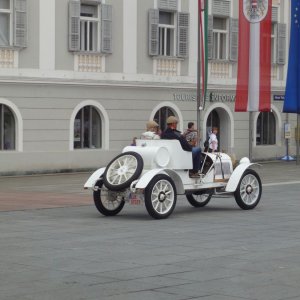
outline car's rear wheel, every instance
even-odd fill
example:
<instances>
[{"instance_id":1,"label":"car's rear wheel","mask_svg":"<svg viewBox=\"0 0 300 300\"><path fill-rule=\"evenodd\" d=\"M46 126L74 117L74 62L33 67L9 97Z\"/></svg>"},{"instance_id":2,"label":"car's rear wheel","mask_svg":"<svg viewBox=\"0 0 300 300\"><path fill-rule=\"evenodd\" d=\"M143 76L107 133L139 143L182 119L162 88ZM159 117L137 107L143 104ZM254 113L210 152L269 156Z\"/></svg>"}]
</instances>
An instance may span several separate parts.
<instances>
[{"instance_id":1,"label":"car's rear wheel","mask_svg":"<svg viewBox=\"0 0 300 300\"><path fill-rule=\"evenodd\" d=\"M234 194L235 198L236 201L240 208L247 210L252 209L257 206L260 200L262 192L262 186L261 181L258 175L254 170L249 169L244 172L244 173Z\"/></svg>"},{"instance_id":2,"label":"car's rear wheel","mask_svg":"<svg viewBox=\"0 0 300 300\"><path fill-rule=\"evenodd\" d=\"M130 186L131 183L139 177L143 169L143 159L138 153L134 152L126 152L119 155L112 160L108 165L103 175L103 182L106 187L110 190L115 191L124 189Z\"/></svg>"},{"instance_id":3,"label":"car's rear wheel","mask_svg":"<svg viewBox=\"0 0 300 300\"><path fill-rule=\"evenodd\" d=\"M187 194L186 197L188 201L192 206L197 207L203 207L207 205L210 201L212 197L213 193L214 192L209 190L201 193L200 192L195 194Z\"/></svg>"},{"instance_id":4,"label":"car's rear wheel","mask_svg":"<svg viewBox=\"0 0 300 300\"><path fill-rule=\"evenodd\" d=\"M99 190L95 190L93 194L94 198L94 202L96 207L100 213L106 216L112 216L116 215L123 209L125 202L124 200L117 192L108 190L108 189L103 186L103 181L101 180L97 183L98 189Z\"/></svg>"},{"instance_id":5,"label":"car's rear wheel","mask_svg":"<svg viewBox=\"0 0 300 300\"><path fill-rule=\"evenodd\" d=\"M156 219L163 219L169 217L175 208L177 196L176 192L176 188L174 183L172 179L168 176L163 174L159 174L154 177L151 181L147 187L145 191L145 205L148 212L150 216Z\"/></svg>"}]
</instances>

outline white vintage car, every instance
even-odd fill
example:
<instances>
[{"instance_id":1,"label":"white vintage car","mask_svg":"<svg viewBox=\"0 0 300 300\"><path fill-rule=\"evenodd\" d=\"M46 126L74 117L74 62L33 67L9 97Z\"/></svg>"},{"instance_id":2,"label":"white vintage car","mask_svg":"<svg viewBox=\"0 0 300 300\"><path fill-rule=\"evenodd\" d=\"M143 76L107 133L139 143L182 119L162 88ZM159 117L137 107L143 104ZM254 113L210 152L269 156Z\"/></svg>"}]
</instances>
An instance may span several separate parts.
<instances>
[{"instance_id":1,"label":"white vintage car","mask_svg":"<svg viewBox=\"0 0 300 300\"><path fill-rule=\"evenodd\" d=\"M203 162L199 178L189 178L189 171L192 167L192 153L183 150L178 140L137 140L137 146L128 146L124 148L122 153L113 159L106 167L96 170L85 183L84 188L93 190L95 206L102 215L111 216L118 214L126 202L134 205L144 203L150 216L156 219L163 219L169 217L176 205L177 195L185 195L189 203L195 207L203 207L211 200L212 196L234 195L237 204L243 209L253 209L259 203L262 191L261 179L254 170L249 168L252 164L248 158L242 158L234 169L231 157L224 153L202 153Z\"/></svg>"}]
</instances>

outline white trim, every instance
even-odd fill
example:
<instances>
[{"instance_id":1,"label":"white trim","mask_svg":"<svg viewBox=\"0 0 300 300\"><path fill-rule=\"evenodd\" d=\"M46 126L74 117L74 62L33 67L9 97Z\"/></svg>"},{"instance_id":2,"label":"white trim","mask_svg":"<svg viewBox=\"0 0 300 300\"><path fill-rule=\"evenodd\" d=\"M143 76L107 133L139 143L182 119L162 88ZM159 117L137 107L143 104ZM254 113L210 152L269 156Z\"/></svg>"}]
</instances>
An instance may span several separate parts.
<instances>
[{"instance_id":1,"label":"white trim","mask_svg":"<svg viewBox=\"0 0 300 300\"><path fill-rule=\"evenodd\" d=\"M249 63L249 72L248 95L248 104L247 111L259 111L260 93L260 23L250 23L250 40Z\"/></svg>"},{"instance_id":2,"label":"white trim","mask_svg":"<svg viewBox=\"0 0 300 300\"><path fill-rule=\"evenodd\" d=\"M85 100L81 102L74 108L74 109L70 117L70 122L69 143L69 149L70 151L74 151L74 121L77 114L80 110L81 109L86 106L91 106L95 107L98 111L100 115L102 123L102 147L94 150L109 150L109 118L107 113L105 109L102 105L97 102L93 100ZM86 150L90 151L90 148Z\"/></svg>"},{"instance_id":3,"label":"white trim","mask_svg":"<svg viewBox=\"0 0 300 300\"><path fill-rule=\"evenodd\" d=\"M158 0L154 0L154 9L158 9Z\"/></svg>"},{"instance_id":4,"label":"white trim","mask_svg":"<svg viewBox=\"0 0 300 300\"><path fill-rule=\"evenodd\" d=\"M123 49L123 73L136 74L137 72L137 30L138 26L137 21L137 0L123 0L123 42L124 40Z\"/></svg>"},{"instance_id":5,"label":"white trim","mask_svg":"<svg viewBox=\"0 0 300 300\"><path fill-rule=\"evenodd\" d=\"M8 106L14 115L15 119L16 137L15 136L16 142L16 149L11 151L17 151L22 152L23 150L23 121L22 116L18 108L15 104L8 100L3 98L0 98L0 104L4 104L4 105Z\"/></svg>"},{"instance_id":6,"label":"white trim","mask_svg":"<svg viewBox=\"0 0 300 300\"><path fill-rule=\"evenodd\" d=\"M179 122L179 130L182 131L183 131L183 117L180 109L173 103L168 101L164 101L164 102L159 103L152 111L150 115L150 120L153 120L155 115L159 109L160 109L163 107L168 107L172 109L175 113L175 116L178 118Z\"/></svg>"},{"instance_id":7,"label":"white trim","mask_svg":"<svg viewBox=\"0 0 300 300\"><path fill-rule=\"evenodd\" d=\"M178 0L178 12L181 12L182 10L182 0ZM190 0L190 2L191 2L191 1ZM195 0L195 2L196 2L196 1Z\"/></svg>"},{"instance_id":8,"label":"white trim","mask_svg":"<svg viewBox=\"0 0 300 300\"><path fill-rule=\"evenodd\" d=\"M40 0L40 7L39 30L39 68L43 70L55 70L55 11L55 0Z\"/></svg>"}]
</instances>

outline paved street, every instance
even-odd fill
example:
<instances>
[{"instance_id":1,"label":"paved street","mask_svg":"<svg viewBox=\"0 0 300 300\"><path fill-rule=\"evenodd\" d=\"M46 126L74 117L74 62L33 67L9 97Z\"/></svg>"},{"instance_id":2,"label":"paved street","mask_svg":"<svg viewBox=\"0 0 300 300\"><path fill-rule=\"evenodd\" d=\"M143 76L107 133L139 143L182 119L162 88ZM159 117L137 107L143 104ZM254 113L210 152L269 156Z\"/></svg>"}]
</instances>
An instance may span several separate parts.
<instances>
[{"instance_id":1,"label":"paved street","mask_svg":"<svg viewBox=\"0 0 300 300\"><path fill-rule=\"evenodd\" d=\"M82 187L89 174L75 174L17 177L0 177L0 300L56 299L142 300L186 300L190 299L213 300L243 300L248 299L269 300L300 300L300 167L293 162L265 163L258 171L263 181L263 193L261 202L255 210L245 211L239 209L233 198L222 199L214 197L207 207L199 209L192 208L184 197L180 197L174 212L168 220L152 220L143 206L126 206L119 215L112 218L104 217L98 213L92 202L91 192L84 191Z\"/></svg>"}]
</instances>

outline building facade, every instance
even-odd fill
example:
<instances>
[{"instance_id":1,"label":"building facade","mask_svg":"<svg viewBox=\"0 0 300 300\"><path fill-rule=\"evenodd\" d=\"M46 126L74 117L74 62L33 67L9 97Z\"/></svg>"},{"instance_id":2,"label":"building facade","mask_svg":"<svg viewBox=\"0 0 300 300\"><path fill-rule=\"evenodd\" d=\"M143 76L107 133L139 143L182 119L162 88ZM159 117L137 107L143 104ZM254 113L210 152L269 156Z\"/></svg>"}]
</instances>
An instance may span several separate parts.
<instances>
[{"instance_id":1,"label":"building facade","mask_svg":"<svg viewBox=\"0 0 300 300\"><path fill-rule=\"evenodd\" d=\"M131 143L133 137L139 137L144 130L146 121L150 119L156 119L163 130L167 116L176 115L180 121L179 126L182 131L189 121L196 121L197 43L198 1L193 0L0 0L0 174L18 174L38 172L91 169L103 166L125 146ZM268 113L254 113L253 120L249 120L249 113L234 113L238 48L238 13L237 0L209 0L208 48L209 52L208 92L204 110L201 112L200 129L203 141L212 126L219 126L220 149L234 155L238 158L249 155L249 129L253 131L252 139L253 159L260 160L279 158L286 154L285 123L291 124L292 132L289 147L291 154L295 153L295 142L293 131L296 125L296 117L282 113L287 65L289 26L289 1L272 0L272 111Z\"/></svg>"}]
</instances>

